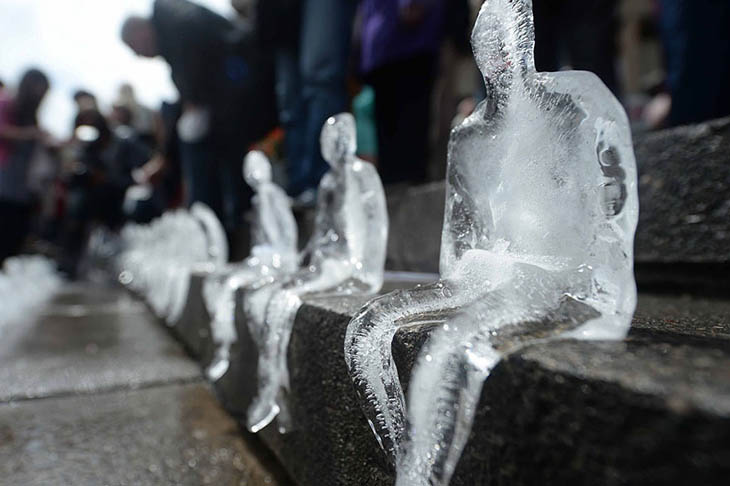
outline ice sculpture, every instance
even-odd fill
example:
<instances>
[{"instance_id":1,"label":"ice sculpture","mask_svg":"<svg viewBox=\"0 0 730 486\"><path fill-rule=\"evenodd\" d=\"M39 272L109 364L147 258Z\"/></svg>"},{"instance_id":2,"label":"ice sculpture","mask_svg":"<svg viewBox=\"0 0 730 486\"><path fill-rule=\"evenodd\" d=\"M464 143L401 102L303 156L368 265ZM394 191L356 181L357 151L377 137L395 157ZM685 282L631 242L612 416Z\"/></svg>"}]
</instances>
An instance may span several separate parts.
<instances>
[{"instance_id":1,"label":"ice sculpture","mask_svg":"<svg viewBox=\"0 0 730 486\"><path fill-rule=\"evenodd\" d=\"M483 382L503 354L529 342L566 337L585 339L620 339L626 335L635 305L636 291L633 276L633 238L638 215L635 161L627 118L620 104L595 75L585 72L537 73L533 61L534 36L531 0L487 0L482 7L472 35L472 46L487 89L487 99L451 134L446 185L446 204L440 262L441 281L377 298L366 305L349 324L345 344L346 361L374 434L396 468L398 485L447 485L467 439ZM439 323L417 361L409 389L408 411L391 352L391 342L398 328Z\"/></svg>"},{"instance_id":2,"label":"ice sculpture","mask_svg":"<svg viewBox=\"0 0 730 486\"><path fill-rule=\"evenodd\" d=\"M290 426L284 394L288 386L286 354L294 319L305 295L317 293L332 295L376 293L382 286L388 226L387 210L381 182L374 166L355 157L355 124L352 115L344 113L329 118L322 129L320 141L323 157L332 166L319 185L314 232L304 251L304 266L283 283L249 293L246 298L247 321L259 351L258 372L258 394L248 411L248 427L253 433L266 426L278 415L278 424L281 431L286 431Z\"/></svg>"},{"instance_id":3,"label":"ice sculpture","mask_svg":"<svg viewBox=\"0 0 730 486\"><path fill-rule=\"evenodd\" d=\"M184 310L189 286L190 272L202 265L216 267L223 265L227 257L227 244L222 227L212 211L201 203L196 203L189 212L184 210L169 211L148 225L129 224L124 227L117 243L119 253L116 257L120 281L136 292L144 295L157 315L167 320L168 324L174 325Z\"/></svg>"},{"instance_id":4,"label":"ice sculpture","mask_svg":"<svg viewBox=\"0 0 730 486\"><path fill-rule=\"evenodd\" d=\"M230 346L237 340L237 336L234 323L235 295L237 289L246 287L259 288L295 271L297 267L297 229L296 222L292 213L289 200L284 191L271 180L271 166L266 156L260 151L250 151L244 160L243 177L256 194L253 199L254 219L252 226L252 246L250 256L242 262L222 271L212 273L205 278L203 285L203 294L207 309L212 318L211 324L212 338L216 346L216 352L213 360L206 372L210 380L217 380L225 374L229 365Z\"/></svg>"},{"instance_id":5,"label":"ice sculpture","mask_svg":"<svg viewBox=\"0 0 730 486\"><path fill-rule=\"evenodd\" d=\"M197 202L191 206L186 223L193 228L189 231L181 232L176 236L181 239L180 245L191 244L187 236L193 233L203 236L203 248L195 253L198 257L186 262L180 260L172 261L167 269L168 279L166 286L168 293L165 315L168 323L172 325L180 319L184 310L188 297L191 274L198 269L221 268L228 260L228 245L226 235L221 223L213 211L203 203Z\"/></svg>"}]
</instances>

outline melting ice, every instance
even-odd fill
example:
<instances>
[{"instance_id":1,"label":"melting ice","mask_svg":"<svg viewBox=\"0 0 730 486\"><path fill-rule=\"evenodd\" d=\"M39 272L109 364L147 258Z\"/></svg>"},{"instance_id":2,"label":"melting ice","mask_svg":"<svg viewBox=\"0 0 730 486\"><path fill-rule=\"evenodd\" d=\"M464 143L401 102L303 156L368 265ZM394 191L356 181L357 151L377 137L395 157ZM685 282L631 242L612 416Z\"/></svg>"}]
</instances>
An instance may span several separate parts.
<instances>
[{"instance_id":1,"label":"melting ice","mask_svg":"<svg viewBox=\"0 0 730 486\"><path fill-rule=\"evenodd\" d=\"M256 341L259 353L258 372L258 394L248 412L248 428L255 432L266 426L278 415L278 425L283 432L291 426L285 398L288 382L286 353L294 319L304 296L316 293L334 295L359 293L370 294L377 292L382 285L388 226L387 210L381 182L374 166L355 157L355 123L351 114L341 114L327 119L320 137L323 157L332 168L323 178L318 190L314 232L302 255L303 267L283 282L272 285L247 293L244 305L251 334Z\"/></svg>"},{"instance_id":2,"label":"melting ice","mask_svg":"<svg viewBox=\"0 0 730 486\"><path fill-rule=\"evenodd\" d=\"M583 339L621 339L626 335L635 306L636 292L633 276L633 238L638 215L635 161L627 118L620 104L595 75L585 72L537 73L533 64L534 32L530 0L486 0L481 10L472 35L472 47L487 88L487 99L451 134L446 184L447 194L440 262L441 281L410 290L396 292L374 299L355 316L348 328L345 345L347 363L375 436L396 468L398 486L447 485L467 439L484 380L503 354L532 341L572 337ZM399 328L435 322L441 322L415 365L407 405L391 353L391 341Z\"/></svg>"},{"instance_id":3,"label":"melting ice","mask_svg":"<svg viewBox=\"0 0 730 486\"><path fill-rule=\"evenodd\" d=\"M208 378L218 380L228 370L230 346L237 340L234 322L235 294L237 289L246 287L259 288L272 283L297 269L297 225L291 210L290 202L284 191L272 181L271 163L261 151L251 151L244 160L243 173L244 179L254 191L255 195L252 202L254 215L252 226L252 246L250 256L241 263L215 271L205 278L203 286L203 296L212 320L211 324L212 338L216 346L216 354L207 371Z\"/></svg>"}]
</instances>

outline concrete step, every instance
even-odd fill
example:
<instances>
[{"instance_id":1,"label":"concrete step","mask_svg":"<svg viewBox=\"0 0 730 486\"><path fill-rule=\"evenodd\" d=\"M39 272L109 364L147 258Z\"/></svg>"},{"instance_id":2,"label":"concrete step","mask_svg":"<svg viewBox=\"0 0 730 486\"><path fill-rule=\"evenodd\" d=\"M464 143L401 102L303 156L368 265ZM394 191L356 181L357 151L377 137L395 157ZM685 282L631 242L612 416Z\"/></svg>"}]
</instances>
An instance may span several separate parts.
<instances>
[{"instance_id":1,"label":"concrete step","mask_svg":"<svg viewBox=\"0 0 730 486\"><path fill-rule=\"evenodd\" d=\"M509 356L495 370L485 386L473 432L451 485L534 484L539 481L549 484L725 484L730 465L730 303L720 300L642 294L628 341L616 343L568 341L531 346ZM391 485L392 475L362 413L344 362L343 345L346 325L365 300L353 297L333 299L309 298L298 313L287 354L291 379L290 406L296 429L283 436L271 425L258 434L300 486L358 484ZM231 369L213 386L224 407L242 421L256 391L257 352L239 307L236 318L239 341L233 346ZM403 383L407 384L412 364L429 333L429 328L403 330L396 335L393 351ZM176 330L182 339L194 329L192 341L209 333L207 315L186 316L189 331ZM204 365L213 352L209 340L198 355ZM401 282L391 287L414 285Z\"/></svg>"}]
</instances>

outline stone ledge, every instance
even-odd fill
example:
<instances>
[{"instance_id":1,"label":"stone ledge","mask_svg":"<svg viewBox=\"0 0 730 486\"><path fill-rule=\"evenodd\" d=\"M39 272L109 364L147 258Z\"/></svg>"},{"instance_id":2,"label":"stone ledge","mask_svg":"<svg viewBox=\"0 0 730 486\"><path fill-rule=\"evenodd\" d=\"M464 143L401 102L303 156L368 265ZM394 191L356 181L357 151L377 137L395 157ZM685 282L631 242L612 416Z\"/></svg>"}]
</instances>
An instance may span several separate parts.
<instances>
[{"instance_id":1,"label":"stone ledge","mask_svg":"<svg viewBox=\"0 0 730 486\"><path fill-rule=\"evenodd\" d=\"M730 302L642 295L630 337L625 343L567 341L527 347L503 360L485 385L472 435L452 482L453 486L483 484L623 484L725 484L730 466ZM288 352L291 381L290 404L297 430L282 436L271 425L258 434L300 486L339 485L390 485L394 481L360 408L344 362L343 342L347 323L365 299L350 298L330 299L308 299L298 313ZM240 340L233 346L231 369L214 387L224 407L242 422L256 389L257 353L239 309L235 318ZM422 328L398 332L392 348L403 382L407 381L413 361L429 333ZM179 336L190 335L188 348L198 348L198 358L204 366L212 351L210 342L198 337L209 334L207 318L190 313L202 308L191 302L184 318L186 331L175 329Z\"/></svg>"}]
</instances>

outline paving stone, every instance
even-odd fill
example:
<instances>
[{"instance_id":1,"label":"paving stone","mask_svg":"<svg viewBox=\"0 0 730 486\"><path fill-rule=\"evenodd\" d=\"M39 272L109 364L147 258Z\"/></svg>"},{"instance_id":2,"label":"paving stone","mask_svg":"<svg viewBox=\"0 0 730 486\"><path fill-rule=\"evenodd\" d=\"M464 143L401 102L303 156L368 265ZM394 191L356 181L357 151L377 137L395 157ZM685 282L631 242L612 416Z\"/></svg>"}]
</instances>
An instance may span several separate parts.
<instances>
[{"instance_id":1,"label":"paving stone","mask_svg":"<svg viewBox=\"0 0 730 486\"><path fill-rule=\"evenodd\" d=\"M88 285L82 286L71 285L57 296L48 306L24 320L5 327L0 349L0 402L61 394L88 393L103 390L149 386L153 384L188 381L200 377L198 366L187 357L178 343L170 337L143 305L135 301L122 289Z\"/></svg>"},{"instance_id":2,"label":"paving stone","mask_svg":"<svg viewBox=\"0 0 730 486\"><path fill-rule=\"evenodd\" d=\"M112 392L80 397L50 398L11 404L0 404L0 476L2 484L47 486L68 485L83 486L114 485L156 486L161 485L197 486L207 484L221 486L289 486L291 482L278 468L271 458L258 452L262 448L254 441L247 441L240 433L236 422L221 409L206 385L195 383L182 385L169 385L141 390Z\"/></svg>"}]
</instances>

